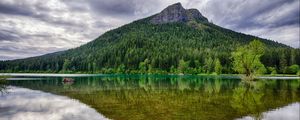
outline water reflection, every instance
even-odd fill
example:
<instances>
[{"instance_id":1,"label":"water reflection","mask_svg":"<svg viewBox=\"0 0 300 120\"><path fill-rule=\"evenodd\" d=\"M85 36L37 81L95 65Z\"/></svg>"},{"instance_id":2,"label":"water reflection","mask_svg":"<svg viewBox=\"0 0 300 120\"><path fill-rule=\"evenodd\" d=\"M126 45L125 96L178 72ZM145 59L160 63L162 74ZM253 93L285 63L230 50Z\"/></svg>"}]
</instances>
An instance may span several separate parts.
<instances>
[{"instance_id":1,"label":"water reflection","mask_svg":"<svg viewBox=\"0 0 300 120\"><path fill-rule=\"evenodd\" d=\"M12 87L7 91L10 93L0 96L0 119L3 120L41 120L45 119L58 120L103 120L106 118L98 113L93 109L84 104L81 103L76 100L69 99L69 98L39 91L16 87Z\"/></svg>"},{"instance_id":2,"label":"water reflection","mask_svg":"<svg viewBox=\"0 0 300 120\"><path fill-rule=\"evenodd\" d=\"M168 77L158 76L124 76L119 76L97 77L91 77L73 78L75 82L72 83L72 87L80 91L85 91L106 90L110 90L133 89L144 89L145 91L160 90L178 90L182 91L187 90L194 90L201 91L203 90L210 93L216 93L224 91L222 90L233 89L239 85L239 79L223 79L219 77L214 76L206 77L191 77L193 76L182 77L166 76ZM42 89L46 87L55 88L58 90L64 90L58 88L65 85L62 81L62 78L58 77L47 77L42 80L13 81L9 81L13 85L30 87L31 88ZM53 89L50 90L53 92Z\"/></svg>"},{"instance_id":3,"label":"water reflection","mask_svg":"<svg viewBox=\"0 0 300 120\"><path fill-rule=\"evenodd\" d=\"M280 120L282 119L270 116L266 116L263 112L267 109L265 105L263 105L269 101L264 102L264 98L262 97L266 97L265 93L272 92L277 92L277 90L269 91L264 87L268 86L266 85L271 86L272 82L270 81L264 81L260 80L262 81L241 81L239 87L235 88L233 94L233 99L231 103L231 106L235 109L241 114L247 114L251 115L242 119L253 119L257 120L268 119L276 120ZM287 89L281 94L285 94L289 95L289 93L295 93L300 92L296 89L299 89L299 85L295 84L294 87L288 87L294 84L288 84ZM298 110L290 113L294 114L293 115L292 117L299 116L299 109L293 109L296 107L300 107L298 103L292 105L293 108L287 107L283 108L288 111L294 110ZM277 111L283 118L287 119L291 118L291 116L287 115L285 115L285 111ZM286 85L287 83L285 82L283 83L280 84ZM268 100L272 103L274 101ZM275 95L281 95L279 94L272 94ZM280 88L278 91L281 92ZM277 85L276 90L278 87Z\"/></svg>"},{"instance_id":4,"label":"water reflection","mask_svg":"<svg viewBox=\"0 0 300 120\"><path fill-rule=\"evenodd\" d=\"M4 95L3 94L7 93L7 83L6 78L0 76L0 95Z\"/></svg>"},{"instance_id":5,"label":"water reflection","mask_svg":"<svg viewBox=\"0 0 300 120\"><path fill-rule=\"evenodd\" d=\"M266 120L299 120L300 118L300 113L299 115L300 108L300 104L299 102L297 103L291 104L287 106L274 110L262 113L261 118L261 119ZM256 119L250 116L245 116L247 117L244 117L236 120L251 120Z\"/></svg>"},{"instance_id":6,"label":"water reflection","mask_svg":"<svg viewBox=\"0 0 300 120\"><path fill-rule=\"evenodd\" d=\"M42 80L24 81L10 81L10 85L26 87L32 89L41 90L67 96L78 100L94 108L99 112L109 118L126 120L127 119L213 119L218 119L231 120L237 118L241 118L244 116L250 116L253 118L260 119L264 117L264 112L285 106L292 103L300 102L300 80L261 80L249 83L242 82L238 79L230 78L226 78L215 76L201 76L203 77L183 76L180 77L176 76L127 76L122 75L118 76L87 77L73 78L76 82L67 85L62 83L62 78L51 77L47 77Z\"/></svg>"}]
</instances>

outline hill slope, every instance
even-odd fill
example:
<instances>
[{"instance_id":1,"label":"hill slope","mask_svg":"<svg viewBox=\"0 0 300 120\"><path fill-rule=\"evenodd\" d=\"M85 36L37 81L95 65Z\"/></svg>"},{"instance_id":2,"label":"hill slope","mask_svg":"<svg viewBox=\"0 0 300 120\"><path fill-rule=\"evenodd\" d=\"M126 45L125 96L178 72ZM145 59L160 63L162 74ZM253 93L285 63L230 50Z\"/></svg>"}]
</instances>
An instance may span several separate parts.
<instances>
[{"instance_id":1,"label":"hill slope","mask_svg":"<svg viewBox=\"0 0 300 120\"><path fill-rule=\"evenodd\" d=\"M106 73L117 72L121 73L128 72L132 73L137 72L175 72L180 60L186 64L187 68L186 72L191 73L209 73L213 72L214 62L218 58L223 66L223 72L228 73L234 73L231 69L231 64L230 53L238 46L247 44L254 39L258 39L267 45L268 49L262 60L265 66L270 66L275 67L280 71L284 72L286 66L294 64L300 64L300 54L299 50L294 49L285 45L272 41L228 30L208 22L208 21L197 9L184 9L179 2L166 8L160 13L131 23L105 33L93 41L79 47L65 51L24 59L0 62L0 71L5 72L57 72L61 71L84 72L104 72Z\"/></svg>"}]
</instances>

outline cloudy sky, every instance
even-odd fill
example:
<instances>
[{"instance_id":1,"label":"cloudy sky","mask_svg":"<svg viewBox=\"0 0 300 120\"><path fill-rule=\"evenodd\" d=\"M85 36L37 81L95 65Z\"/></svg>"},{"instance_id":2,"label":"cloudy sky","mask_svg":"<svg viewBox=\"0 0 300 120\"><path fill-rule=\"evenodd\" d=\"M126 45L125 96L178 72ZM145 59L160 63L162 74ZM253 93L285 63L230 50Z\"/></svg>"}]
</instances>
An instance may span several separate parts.
<instances>
[{"instance_id":1,"label":"cloudy sky","mask_svg":"<svg viewBox=\"0 0 300 120\"><path fill-rule=\"evenodd\" d=\"M181 2L185 8L196 8L213 23L236 31L254 35L283 43L293 47L298 48L300 39L299 38L300 0L176 0L100 0L0 0L0 60L8 60L35 56L76 47L88 42L94 39L105 32L135 20L149 16L159 12L164 8L173 3Z\"/></svg>"}]
</instances>

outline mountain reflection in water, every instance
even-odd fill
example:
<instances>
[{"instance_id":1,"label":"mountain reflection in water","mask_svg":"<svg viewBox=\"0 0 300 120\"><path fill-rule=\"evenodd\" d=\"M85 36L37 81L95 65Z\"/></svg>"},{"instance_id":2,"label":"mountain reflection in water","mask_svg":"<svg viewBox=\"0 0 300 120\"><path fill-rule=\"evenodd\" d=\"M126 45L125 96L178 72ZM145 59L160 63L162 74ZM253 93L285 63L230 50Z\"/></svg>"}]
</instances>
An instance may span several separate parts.
<instances>
[{"instance_id":1,"label":"mountain reflection in water","mask_svg":"<svg viewBox=\"0 0 300 120\"><path fill-rule=\"evenodd\" d=\"M70 97L90 106L106 117L111 119L120 120L138 120L142 119L147 120L167 120L180 119L223 120L232 120L238 118L242 118L245 116L250 116L255 119L263 119L265 111L271 111L291 104L300 102L300 79L290 80L259 80L251 82L245 82L235 77L205 76L182 76L130 75L110 75L112 76L74 77L74 84L66 84L62 82L63 77L44 77L43 80L23 80L9 81L10 85L28 88L36 90L40 90L56 94ZM287 118L283 114L282 118Z\"/></svg>"},{"instance_id":2,"label":"mountain reflection in water","mask_svg":"<svg viewBox=\"0 0 300 120\"><path fill-rule=\"evenodd\" d=\"M31 90L26 88L13 87L9 87L6 94L0 95L0 120L46 120L44 119L53 120L102 120L106 119L106 118L93 109L84 104L80 103L78 100L74 100L67 97L61 96L56 95L35 90Z\"/></svg>"}]
</instances>

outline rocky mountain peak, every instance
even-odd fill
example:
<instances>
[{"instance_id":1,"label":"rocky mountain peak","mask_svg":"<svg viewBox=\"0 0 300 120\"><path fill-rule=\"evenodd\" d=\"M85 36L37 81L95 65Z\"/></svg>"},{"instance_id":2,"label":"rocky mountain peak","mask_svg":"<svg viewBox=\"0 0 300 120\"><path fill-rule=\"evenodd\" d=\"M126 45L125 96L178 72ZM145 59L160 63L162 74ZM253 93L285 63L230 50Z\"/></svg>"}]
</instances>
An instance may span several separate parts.
<instances>
[{"instance_id":1,"label":"rocky mountain peak","mask_svg":"<svg viewBox=\"0 0 300 120\"><path fill-rule=\"evenodd\" d=\"M176 3L174 4L169 6L153 17L150 21L151 23L156 24L160 24L176 22L187 22L193 20L205 22L208 22L207 18L206 18L196 9L190 9L186 10L186 9L182 7L181 3Z\"/></svg>"},{"instance_id":2,"label":"rocky mountain peak","mask_svg":"<svg viewBox=\"0 0 300 120\"><path fill-rule=\"evenodd\" d=\"M194 9L188 9L187 11L189 19L192 20L193 19L205 22L208 22L208 19L202 15L199 11L200 10Z\"/></svg>"}]
</instances>

